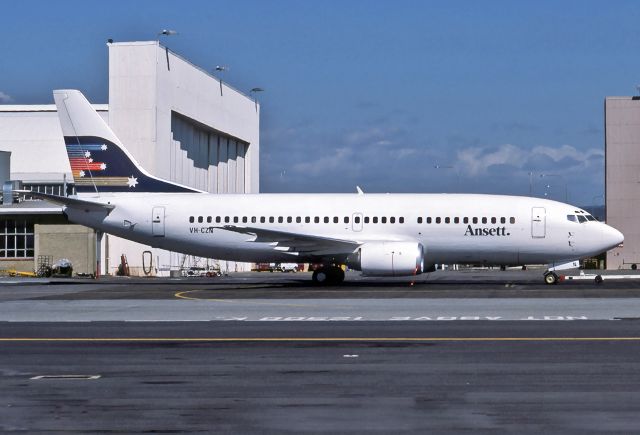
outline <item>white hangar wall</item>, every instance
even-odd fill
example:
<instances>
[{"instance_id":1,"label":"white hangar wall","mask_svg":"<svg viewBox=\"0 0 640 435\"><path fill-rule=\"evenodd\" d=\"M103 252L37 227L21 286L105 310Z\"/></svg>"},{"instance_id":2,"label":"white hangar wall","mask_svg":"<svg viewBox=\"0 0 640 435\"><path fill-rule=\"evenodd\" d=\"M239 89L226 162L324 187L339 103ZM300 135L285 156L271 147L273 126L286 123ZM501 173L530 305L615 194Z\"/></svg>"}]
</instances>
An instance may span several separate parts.
<instances>
[{"instance_id":1,"label":"white hangar wall","mask_svg":"<svg viewBox=\"0 0 640 435\"><path fill-rule=\"evenodd\" d=\"M259 193L259 104L161 45L157 41L109 43L109 123L116 134L139 162L154 175L213 193ZM183 265L206 265L204 260L148 247L110 236L108 240L109 246L105 256L110 274L115 271L121 254L126 254L132 273L143 274L143 251L153 252L153 273L165 275L171 270ZM222 261L221 269L231 271L248 270L250 265Z\"/></svg>"},{"instance_id":2,"label":"white hangar wall","mask_svg":"<svg viewBox=\"0 0 640 435\"><path fill-rule=\"evenodd\" d=\"M163 47L157 41L109 43L109 105L98 104L94 106L140 163L154 175L214 193L259 193L259 123L260 105L252 99ZM46 188L48 193L61 194L63 180L71 181L72 177L55 106L56 105L0 105L0 150L11 152L11 179L27 181L42 191ZM115 274L122 254L126 255L132 274L144 275L143 266L152 274L168 275L170 270L182 266L205 265L207 261L149 247L107 235L102 240L102 273ZM220 266L223 271L247 270L250 265L223 261ZM151 266L147 250L151 252Z\"/></svg>"}]
</instances>

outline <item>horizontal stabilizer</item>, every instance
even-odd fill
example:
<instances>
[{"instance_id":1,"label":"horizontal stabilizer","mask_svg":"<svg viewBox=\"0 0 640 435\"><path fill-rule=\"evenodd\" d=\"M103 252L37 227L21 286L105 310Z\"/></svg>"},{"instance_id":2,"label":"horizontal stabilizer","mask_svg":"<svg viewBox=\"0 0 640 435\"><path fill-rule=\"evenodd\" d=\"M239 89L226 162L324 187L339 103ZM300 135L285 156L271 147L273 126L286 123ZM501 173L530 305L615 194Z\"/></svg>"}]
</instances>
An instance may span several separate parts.
<instances>
[{"instance_id":1,"label":"horizontal stabilizer","mask_svg":"<svg viewBox=\"0 0 640 435\"><path fill-rule=\"evenodd\" d=\"M116 207L114 205L95 202L68 197L54 195L43 193L35 192L28 190L14 190L15 193L28 194L33 197L47 201L56 204L72 208L85 210L86 211L107 211L107 214Z\"/></svg>"}]
</instances>

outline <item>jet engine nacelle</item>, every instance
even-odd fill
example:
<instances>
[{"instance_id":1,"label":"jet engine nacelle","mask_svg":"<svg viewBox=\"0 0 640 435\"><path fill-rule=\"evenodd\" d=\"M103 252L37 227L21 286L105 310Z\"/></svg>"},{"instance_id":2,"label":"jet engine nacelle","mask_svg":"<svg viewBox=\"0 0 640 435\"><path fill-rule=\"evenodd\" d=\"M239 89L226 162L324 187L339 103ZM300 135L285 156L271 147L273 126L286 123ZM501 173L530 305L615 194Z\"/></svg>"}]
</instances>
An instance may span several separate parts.
<instances>
[{"instance_id":1,"label":"jet engine nacelle","mask_svg":"<svg viewBox=\"0 0 640 435\"><path fill-rule=\"evenodd\" d=\"M372 276L405 276L423 273L424 269L424 251L423 247L420 243L412 242L370 242L364 244L353 254L347 259L347 265L354 269L362 271L363 275Z\"/></svg>"}]
</instances>

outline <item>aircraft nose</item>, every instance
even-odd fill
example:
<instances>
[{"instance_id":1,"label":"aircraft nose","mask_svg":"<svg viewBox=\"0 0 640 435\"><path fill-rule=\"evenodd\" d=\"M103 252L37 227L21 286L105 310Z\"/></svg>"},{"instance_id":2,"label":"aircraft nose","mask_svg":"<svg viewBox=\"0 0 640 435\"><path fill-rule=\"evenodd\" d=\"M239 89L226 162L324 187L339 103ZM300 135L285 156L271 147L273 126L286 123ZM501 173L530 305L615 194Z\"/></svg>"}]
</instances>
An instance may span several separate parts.
<instances>
[{"instance_id":1,"label":"aircraft nose","mask_svg":"<svg viewBox=\"0 0 640 435\"><path fill-rule=\"evenodd\" d=\"M621 232L614 228L608 225L605 225L605 230L603 235L603 239L607 245L607 249L613 248L621 244L624 240L624 236Z\"/></svg>"}]
</instances>

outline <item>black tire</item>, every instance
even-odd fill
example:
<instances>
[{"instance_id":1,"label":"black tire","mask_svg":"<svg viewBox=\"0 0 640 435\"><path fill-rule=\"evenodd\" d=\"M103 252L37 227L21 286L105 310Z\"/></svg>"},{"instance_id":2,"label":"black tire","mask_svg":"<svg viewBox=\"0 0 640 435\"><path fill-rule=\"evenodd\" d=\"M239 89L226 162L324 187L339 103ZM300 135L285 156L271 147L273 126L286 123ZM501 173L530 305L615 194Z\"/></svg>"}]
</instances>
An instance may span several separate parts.
<instances>
[{"instance_id":1,"label":"black tire","mask_svg":"<svg viewBox=\"0 0 640 435\"><path fill-rule=\"evenodd\" d=\"M324 285L328 284L329 274L328 274L326 269L324 268L319 268L314 271L312 275L312 280L314 284L320 285Z\"/></svg>"},{"instance_id":2,"label":"black tire","mask_svg":"<svg viewBox=\"0 0 640 435\"><path fill-rule=\"evenodd\" d=\"M631 269L633 270L637 270L637 263L636 265L635 263L631 265Z\"/></svg>"},{"instance_id":3,"label":"black tire","mask_svg":"<svg viewBox=\"0 0 640 435\"><path fill-rule=\"evenodd\" d=\"M314 284L319 285L337 285L343 282L345 276L344 272L341 268L334 266L330 266L328 267L323 267L315 270L312 275L312 280Z\"/></svg>"},{"instance_id":4,"label":"black tire","mask_svg":"<svg viewBox=\"0 0 640 435\"><path fill-rule=\"evenodd\" d=\"M558 283L558 276L553 272L547 272L544 276L544 280L545 284L550 285L554 285Z\"/></svg>"},{"instance_id":5,"label":"black tire","mask_svg":"<svg viewBox=\"0 0 640 435\"><path fill-rule=\"evenodd\" d=\"M596 275L595 279L595 283L597 284L601 284L603 281L603 279L601 275Z\"/></svg>"}]
</instances>

